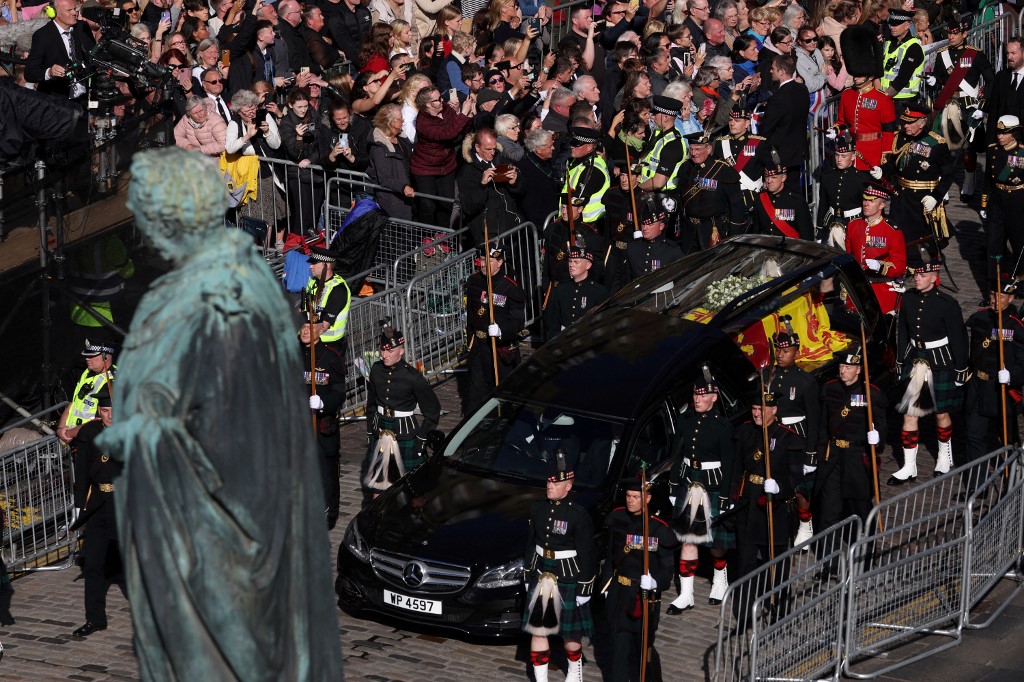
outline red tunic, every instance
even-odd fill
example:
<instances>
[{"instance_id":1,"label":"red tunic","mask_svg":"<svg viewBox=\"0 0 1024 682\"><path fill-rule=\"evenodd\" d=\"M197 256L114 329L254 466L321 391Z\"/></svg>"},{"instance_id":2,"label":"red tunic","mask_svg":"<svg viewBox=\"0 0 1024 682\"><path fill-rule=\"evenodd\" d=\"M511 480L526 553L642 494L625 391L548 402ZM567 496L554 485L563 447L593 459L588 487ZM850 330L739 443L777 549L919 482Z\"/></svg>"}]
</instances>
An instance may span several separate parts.
<instances>
[{"instance_id":1,"label":"red tunic","mask_svg":"<svg viewBox=\"0 0 1024 682\"><path fill-rule=\"evenodd\" d=\"M883 152L892 151L894 133L897 127L893 99L869 85L861 90L850 88L843 91L838 110L836 124L847 127L855 135L857 155L855 162L857 169L868 170L872 167L881 165Z\"/></svg>"},{"instance_id":2,"label":"red tunic","mask_svg":"<svg viewBox=\"0 0 1024 682\"><path fill-rule=\"evenodd\" d=\"M890 284L901 279L906 275L906 250L904 237L897 227L890 225L884 218L869 227L864 218L856 218L848 224L846 232L846 249L859 263L867 275L883 313L894 312L897 301L897 295ZM882 267L880 272L871 271L866 264L867 259L873 259L881 262Z\"/></svg>"}]
</instances>

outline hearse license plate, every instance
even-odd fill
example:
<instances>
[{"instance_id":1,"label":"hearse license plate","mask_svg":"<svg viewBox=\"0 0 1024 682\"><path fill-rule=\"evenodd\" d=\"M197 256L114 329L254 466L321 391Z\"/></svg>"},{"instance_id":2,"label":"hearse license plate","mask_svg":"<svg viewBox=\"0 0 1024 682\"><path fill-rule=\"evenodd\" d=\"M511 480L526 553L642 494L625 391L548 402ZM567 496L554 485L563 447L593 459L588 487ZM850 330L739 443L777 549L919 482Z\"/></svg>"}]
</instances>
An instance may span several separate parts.
<instances>
[{"instance_id":1,"label":"hearse license plate","mask_svg":"<svg viewBox=\"0 0 1024 682\"><path fill-rule=\"evenodd\" d=\"M441 615L442 613L442 601L430 600L412 597L384 590L383 594L385 603L391 606L413 611Z\"/></svg>"}]
</instances>

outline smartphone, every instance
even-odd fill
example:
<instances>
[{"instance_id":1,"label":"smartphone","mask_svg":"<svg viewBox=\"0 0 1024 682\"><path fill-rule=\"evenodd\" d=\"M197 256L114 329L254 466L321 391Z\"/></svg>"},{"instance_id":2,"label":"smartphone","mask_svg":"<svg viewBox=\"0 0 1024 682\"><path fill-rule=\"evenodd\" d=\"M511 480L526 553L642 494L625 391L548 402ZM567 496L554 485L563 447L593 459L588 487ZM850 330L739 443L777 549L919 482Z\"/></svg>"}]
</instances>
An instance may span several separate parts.
<instances>
[{"instance_id":1,"label":"smartphone","mask_svg":"<svg viewBox=\"0 0 1024 682\"><path fill-rule=\"evenodd\" d=\"M459 103L458 92L455 88L451 88L448 94L450 102Z\"/></svg>"},{"instance_id":2,"label":"smartphone","mask_svg":"<svg viewBox=\"0 0 1024 682\"><path fill-rule=\"evenodd\" d=\"M300 74L304 74L309 73L310 70L309 67L304 66L300 68Z\"/></svg>"},{"instance_id":3,"label":"smartphone","mask_svg":"<svg viewBox=\"0 0 1024 682\"><path fill-rule=\"evenodd\" d=\"M161 14L161 22L167 22L169 23L171 19L171 15L170 11L163 11Z\"/></svg>"},{"instance_id":4,"label":"smartphone","mask_svg":"<svg viewBox=\"0 0 1024 682\"><path fill-rule=\"evenodd\" d=\"M221 51L221 63L226 66L230 66L230 49L226 49Z\"/></svg>"},{"instance_id":5,"label":"smartphone","mask_svg":"<svg viewBox=\"0 0 1024 682\"><path fill-rule=\"evenodd\" d=\"M706 43L701 43L701 44L698 49L699 53L702 55L706 54Z\"/></svg>"},{"instance_id":6,"label":"smartphone","mask_svg":"<svg viewBox=\"0 0 1024 682\"><path fill-rule=\"evenodd\" d=\"M343 148L349 148L349 137L347 133L342 133L339 138L338 145Z\"/></svg>"}]
</instances>

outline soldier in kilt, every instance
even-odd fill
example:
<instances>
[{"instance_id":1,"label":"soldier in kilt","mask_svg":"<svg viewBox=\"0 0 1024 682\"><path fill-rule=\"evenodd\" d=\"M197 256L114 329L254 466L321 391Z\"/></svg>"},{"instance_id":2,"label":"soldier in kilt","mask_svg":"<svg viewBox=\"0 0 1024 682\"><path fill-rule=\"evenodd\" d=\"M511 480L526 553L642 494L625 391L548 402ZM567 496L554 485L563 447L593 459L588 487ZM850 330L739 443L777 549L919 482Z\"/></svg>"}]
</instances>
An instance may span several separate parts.
<instances>
[{"instance_id":1,"label":"soldier in kilt","mask_svg":"<svg viewBox=\"0 0 1024 682\"><path fill-rule=\"evenodd\" d=\"M530 507L528 539L524 559L524 575L528 596L523 629L531 635L530 658L536 682L547 682L550 657L549 636L562 636L568 661L567 681L582 682L582 639L591 636L593 628L590 601L596 574L596 551L592 521L586 509L569 498L574 476L573 463L569 462L565 450L559 447L550 463L545 499L535 501Z\"/></svg>"},{"instance_id":2,"label":"soldier in kilt","mask_svg":"<svg viewBox=\"0 0 1024 682\"><path fill-rule=\"evenodd\" d=\"M365 487L378 493L389 487L396 480L425 461L427 456L425 444L428 432L436 427L440 418L440 402L424 376L404 360L405 340L401 331L385 326L380 337L381 359L372 365L369 377L366 408L369 449L367 471L363 481ZM423 421L416 420L414 411L419 404Z\"/></svg>"},{"instance_id":3,"label":"soldier in kilt","mask_svg":"<svg viewBox=\"0 0 1024 682\"><path fill-rule=\"evenodd\" d=\"M900 400L896 409L904 415L901 437L904 455L904 465L886 481L888 486L899 486L916 479L919 438L918 422L920 417L935 413L938 448L935 475L945 474L953 467L951 411L960 407L961 399L959 389L967 380L969 374L967 333L959 303L951 296L938 290L937 285L942 257L920 248L916 263L908 267L908 273L913 276L913 285L902 298L897 331L897 364L900 370Z\"/></svg>"},{"instance_id":4,"label":"soldier in kilt","mask_svg":"<svg viewBox=\"0 0 1024 682\"><path fill-rule=\"evenodd\" d=\"M683 545L679 565L680 593L666 611L666 615L677 615L694 607L693 585L698 563L698 546L710 547L714 564L714 576L709 601L711 605L720 604L728 586L726 551L735 546L735 534L715 521L723 507L729 505L728 494L733 468L734 452L731 423L714 407L718 397L718 384L705 364L702 377L695 382L693 393L693 406L682 414L677 422L669 487L670 500L673 505L673 528Z\"/></svg>"}]
</instances>

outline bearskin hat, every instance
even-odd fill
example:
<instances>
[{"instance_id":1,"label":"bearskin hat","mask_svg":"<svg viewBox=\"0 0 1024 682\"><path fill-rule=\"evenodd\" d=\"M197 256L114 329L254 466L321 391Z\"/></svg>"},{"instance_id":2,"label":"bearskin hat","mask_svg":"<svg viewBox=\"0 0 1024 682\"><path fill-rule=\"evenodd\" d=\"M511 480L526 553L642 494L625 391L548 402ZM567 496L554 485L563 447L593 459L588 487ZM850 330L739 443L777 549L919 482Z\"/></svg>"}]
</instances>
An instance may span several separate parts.
<instances>
[{"instance_id":1,"label":"bearskin hat","mask_svg":"<svg viewBox=\"0 0 1024 682\"><path fill-rule=\"evenodd\" d=\"M864 25L859 24L849 26L840 33L840 41L843 58L848 72L851 76L860 77L881 77L882 73L883 49L875 31Z\"/></svg>"}]
</instances>

